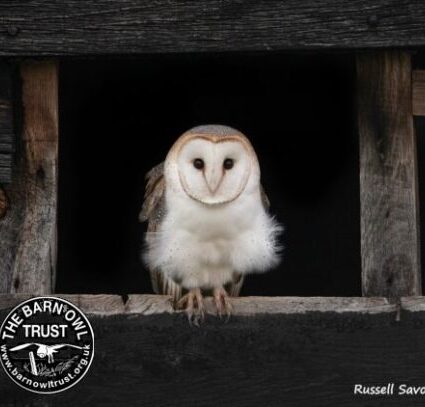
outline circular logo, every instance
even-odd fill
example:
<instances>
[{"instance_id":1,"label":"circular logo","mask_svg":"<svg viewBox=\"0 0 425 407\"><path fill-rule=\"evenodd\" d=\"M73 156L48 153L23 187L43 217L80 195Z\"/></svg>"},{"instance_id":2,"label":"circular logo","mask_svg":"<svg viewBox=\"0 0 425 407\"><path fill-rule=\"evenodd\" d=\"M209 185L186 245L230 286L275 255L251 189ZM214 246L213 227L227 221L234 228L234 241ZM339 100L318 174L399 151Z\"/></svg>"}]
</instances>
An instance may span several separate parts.
<instances>
[{"instance_id":1,"label":"circular logo","mask_svg":"<svg viewBox=\"0 0 425 407\"><path fill-rule=\"evenodd\" d=\"M94 337L92 327L83 313L73 304L65 300L54 297L37 297L26 301L14 308L5 319L0 329L0 361L8 376L18 385L30 391L43 394L56 393L70 388L83 378L91 364L94 352Z\"/></svg>"}]
</instances>

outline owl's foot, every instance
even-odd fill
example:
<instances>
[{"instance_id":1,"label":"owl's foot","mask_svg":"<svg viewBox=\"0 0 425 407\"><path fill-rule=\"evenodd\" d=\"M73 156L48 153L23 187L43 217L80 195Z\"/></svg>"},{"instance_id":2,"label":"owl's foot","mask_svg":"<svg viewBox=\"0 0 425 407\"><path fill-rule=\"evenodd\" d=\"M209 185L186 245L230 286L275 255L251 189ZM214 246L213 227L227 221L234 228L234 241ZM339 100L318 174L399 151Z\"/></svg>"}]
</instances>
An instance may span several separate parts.
<instances>
[{"instance_id":1,"label":"owl's foot","mask_svg":"<svg viewBox=\"0 0 425 407\"><path fill-rule=\"evenodd\" d=\"M191 325L200 326L200 322L204 321L205 314L202 294L200 288L195 288L197 289L192 289L177 302L177 308L181 309L185 309L190 326Z\"/></svg>"},{"instance_id":2,"label":"owl's foot","mask_svg":"<svg viewBox=\"0 0 425 407\"><path fill-rule=\"evenodd\" d=\"M230 304L229 296L227 292L223 287L218 287L220 288L214 288L213 293L214 302L217 310L217 314L221 319L225 314L226 318L226 321L228 321L231 315L232 307L231 302Z\"/></svg>"}]
</instances>

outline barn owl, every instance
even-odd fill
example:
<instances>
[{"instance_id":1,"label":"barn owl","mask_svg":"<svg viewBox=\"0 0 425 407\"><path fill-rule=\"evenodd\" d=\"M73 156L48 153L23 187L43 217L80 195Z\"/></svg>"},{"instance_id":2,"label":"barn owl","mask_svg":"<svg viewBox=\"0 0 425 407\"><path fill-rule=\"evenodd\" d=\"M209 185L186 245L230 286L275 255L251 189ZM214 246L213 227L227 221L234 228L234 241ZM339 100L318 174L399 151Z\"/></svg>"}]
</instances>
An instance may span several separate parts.
<instances>
[{"instance_id":1,"label":"barn owl","mask_svg":"<svg viewBox=\"0 0 425 407\"><path fill-rule=\"evenodd\" d=\"M147 183L144 202L140 215L140 221L148 221L144 258L150 271L153 288L156 293L172 295L179 308L185 308L189 321L198 325L204 316L203 294L211 294L219 315L230 315L232 308L228 297L239 295L245 274L266 271L278 263L280 250L277 237L283 228L268 214L269 201L260 184L260 168L256 154L249 140L240 132L230 127L219 125L205 125L193 128L180 136L169 151L164 162L155 167L146 175Z\"/></svg>"}]
</instances>

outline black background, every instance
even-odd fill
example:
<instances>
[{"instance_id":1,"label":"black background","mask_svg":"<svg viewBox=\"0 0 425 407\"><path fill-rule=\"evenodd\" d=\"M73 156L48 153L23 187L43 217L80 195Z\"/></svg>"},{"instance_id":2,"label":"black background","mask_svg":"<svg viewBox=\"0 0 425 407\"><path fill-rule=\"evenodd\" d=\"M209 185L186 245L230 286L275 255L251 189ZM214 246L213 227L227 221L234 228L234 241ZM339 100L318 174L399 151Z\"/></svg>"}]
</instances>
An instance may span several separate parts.
<instances>
[{"instance_id":1,"label":"black background","mask_svg":"<svg viewBox=\"0 0 425 407\"><path fill-rule=\"evenodd\" d=\"M145 226L138 223L138 214L143 200L144 174L152 167L162 161L174 141L181 133L195 125L213 123L230 125L244 132L251 140L258 154L262 170L262 181L272 204L272 211L286 228L282 241L285 247L283 261L277 269L265 274L248 276L241 295L294 295L361 296L358 139L356 134L354 77L355 73L354 57L347 54L266 54L167 55L148 56L138 59L67 60L60 63L60 122L59 255L56 293L150 293L151 289L148 273L139 260Z\"/></svg>"}]
</instances>

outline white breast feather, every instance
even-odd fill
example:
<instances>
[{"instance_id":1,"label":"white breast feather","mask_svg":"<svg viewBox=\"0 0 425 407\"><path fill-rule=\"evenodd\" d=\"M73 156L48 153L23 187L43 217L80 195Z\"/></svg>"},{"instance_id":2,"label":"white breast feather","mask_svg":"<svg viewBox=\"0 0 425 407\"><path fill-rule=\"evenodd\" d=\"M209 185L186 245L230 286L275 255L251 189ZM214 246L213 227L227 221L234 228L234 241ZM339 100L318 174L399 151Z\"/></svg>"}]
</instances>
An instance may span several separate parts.
<instances>
[{"instance_id":1,"label":"white breast feather","mask_svg":"<svg viewBox=\"0 0 425 407\"><path fill-rule=\"evenodd\" d=\"M255 193L242 195L233 202L220 206L207 206L184 196L174 194L172 190L166 190L166 215L158 231L147 235L148 250L145 257L149 267L158 269L167 276L179 282L187 289L199 287L204 288L220 287L231 281L233 273L245 274L263 272L277 264L279 260L279 248L276 236L284 229L267 214L262 205L259 188Z\"/></svg>"}]
</instances>

